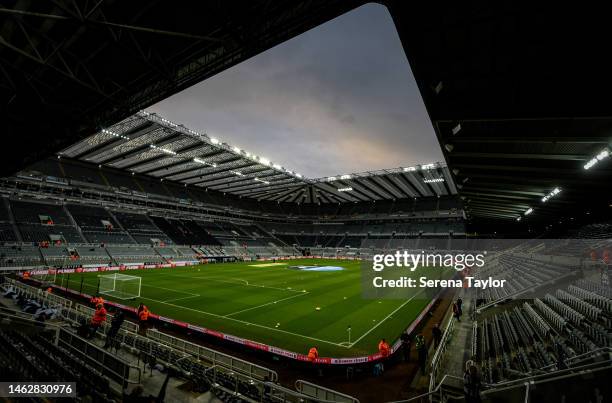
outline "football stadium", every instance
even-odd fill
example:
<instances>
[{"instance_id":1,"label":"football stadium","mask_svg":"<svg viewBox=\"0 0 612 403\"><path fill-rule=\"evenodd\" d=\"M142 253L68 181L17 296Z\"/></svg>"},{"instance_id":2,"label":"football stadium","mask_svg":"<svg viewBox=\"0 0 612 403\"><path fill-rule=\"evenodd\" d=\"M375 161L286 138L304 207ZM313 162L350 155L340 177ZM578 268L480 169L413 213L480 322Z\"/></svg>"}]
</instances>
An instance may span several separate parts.
<instances>
[{"instance_id":1,"label":"football stadium","mask_svg":"<svg viewBox=\"0 0 612 403\"><path fill-rule=\"evenodd\" d=\"M609 105L612 83L607 12L583 5L483 2L439 4L386 0L375 3L354 0L222 1L130 1L6 0L0 6L0 106L4 137L0 182L0 393L2 401L269 403L552 402L601 403L612 401L612 288L609 275L612 238L612 116Z\"/></svg>"}]
</instances>

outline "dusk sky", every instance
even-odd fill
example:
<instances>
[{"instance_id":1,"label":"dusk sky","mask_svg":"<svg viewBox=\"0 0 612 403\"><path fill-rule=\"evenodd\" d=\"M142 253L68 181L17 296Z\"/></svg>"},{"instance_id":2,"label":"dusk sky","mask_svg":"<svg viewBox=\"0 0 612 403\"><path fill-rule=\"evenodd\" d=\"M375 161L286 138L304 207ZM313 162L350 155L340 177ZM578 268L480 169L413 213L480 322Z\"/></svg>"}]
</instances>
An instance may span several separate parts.
<instances>
[{"instance_id":1,"label":"dusk sky","mask_svg":"<svg viewBox=\"0 0 612 403\"><path fill-rule=\"evenodd\" d=\"M442 153L390 15L384 6L371 4L353 11L248 60L147 109L169 119L261 156L311 178L426 163L443 160Z\"/></svg>"}]
</instances>

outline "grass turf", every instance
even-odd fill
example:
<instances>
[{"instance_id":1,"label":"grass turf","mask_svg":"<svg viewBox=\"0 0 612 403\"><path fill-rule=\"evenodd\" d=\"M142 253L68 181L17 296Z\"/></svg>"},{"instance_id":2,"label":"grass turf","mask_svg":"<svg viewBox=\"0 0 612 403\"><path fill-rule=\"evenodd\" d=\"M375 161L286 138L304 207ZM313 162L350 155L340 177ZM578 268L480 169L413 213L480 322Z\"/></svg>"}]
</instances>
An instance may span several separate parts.
<instances>
[{"instance_id":1,"label":"grass turf","mask_svg":"<svg viewBox=\"0 0 612 403\"><path fill-rule=\"evenodd\" d=\"M346 357L370 354L377 351L377 344L381 337L393 342L430 301L422 297L399 300L371 300L362 298L360 262L317 259L302 259L293 261L284 261L279 265L262 266L269 262L249 262L214 264L166 269L156 269L121 272L142 278L141 298L133 300L121 300L107 295L107 299L136 307L141 301L157 314L292 351L304 353L315 344L322 356ZM99 273L84 273L58 276L56 280L58 284L79 290L83 281L82 293L96 293ZM290 270L291 265L343 266L343 271L326 272ZM351 341L349 344L347 328L351 325Z\"/></svg>"}]
</instances>

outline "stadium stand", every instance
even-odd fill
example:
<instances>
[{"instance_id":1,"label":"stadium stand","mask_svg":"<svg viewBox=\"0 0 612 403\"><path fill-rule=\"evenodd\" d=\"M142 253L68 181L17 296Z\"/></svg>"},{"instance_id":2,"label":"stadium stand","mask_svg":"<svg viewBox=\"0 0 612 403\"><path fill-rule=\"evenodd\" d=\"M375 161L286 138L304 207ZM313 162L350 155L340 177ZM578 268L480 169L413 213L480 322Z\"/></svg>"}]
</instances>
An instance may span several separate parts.
<instances>
[{"instance_id":1,"label":"stadium stand","mask_svg":"<svg viewBox=\"0 0 612 403\"><path fill-rule=\"evenodd\" d=\"M206 393L224 402L238 402L309 401L322 392L335 397L333 401L358 402L355 398L306 382L308 390L301 384L299 390L286 388L278 384L278 374L273 370L153 329L147 329L145 333L139 332L138 324L125 320L112 339L108 340L113 314L96 332L93 338L84 338L79 329L89 322L93 309L11 279L0 284L0 290L4 298L0 298L0 316L4 323L12 323L16 330L0 329L0 356L5 364L0 370L4 380L77 381L79 397L89 396L95 401L109 402L119 398L130 399L138 384L160 392L159 400L184 401L193 393L201 394ZM175 387L187 380L191 383L190 389L159 387L173 377ZM38 320L44 311L50 315ZM110 351L102 347L106 344L111 345ZM161 373L158 368L168 368ZM38 332L31 331L38 327Z\"/></svg>"},{"instance_id":2,"label":"stadium stand","mask_svg":"<svg viewBox=\"0 0 612 403\"><path fill-rule=\"evenodd\" d=\"M124 231L119 227L117 223L109 212L103 208L91 206L68 205L67 209L75 220L76 224L80 227L85 238L91 243L107 243L126 244L135 243L133 239Z\"/></svg>"}]
</instances>

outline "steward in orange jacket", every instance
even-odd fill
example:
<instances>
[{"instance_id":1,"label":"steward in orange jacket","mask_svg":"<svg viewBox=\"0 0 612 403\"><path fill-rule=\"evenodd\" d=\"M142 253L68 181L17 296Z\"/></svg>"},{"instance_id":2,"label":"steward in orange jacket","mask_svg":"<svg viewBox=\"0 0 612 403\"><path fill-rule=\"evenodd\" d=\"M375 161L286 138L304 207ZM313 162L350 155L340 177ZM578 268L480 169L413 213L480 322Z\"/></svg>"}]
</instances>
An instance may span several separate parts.
<instances>
[{"instance_id":1,"label":"steward in orange jacket","mask_svg":"<svg viewBox=\"0 0 612 403\"><path fill-rule=\"evenodd\" d=\"M308 358L311 362L315 362L315 361L319 356L318 350L316 346L315 346L311 348L310 349L308 353Z\"/></svg>"},{"instance_id":2,"label":"steward in orange jacket","mask_svg":"<svg viewBox=\"0 0 612 403\"><path fill-rule=\"evenodd\" d=\"M100 327L106 320L107 312L103 304L98 304L95 311L91 321L92 326Z\"/></svg>"},{"instance_id":3,"label":"steward in orange jacket","mask_svg":"<svg viewBox=\"0 0 612 403\"><path fill-rule=\"evenodd\" d=\"M379 342L378 346L378 350L382 357L383 358L387 358L390 354L390 347L389 345L384 338Z\"/></svg>"}]
</instances>

